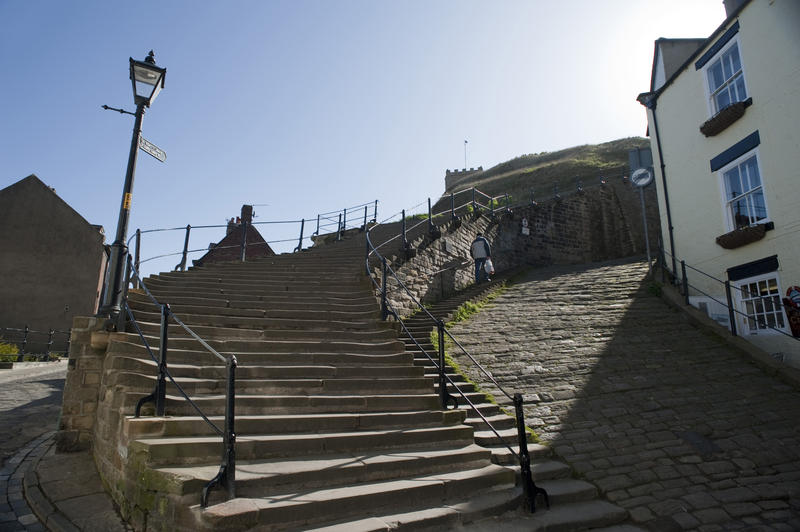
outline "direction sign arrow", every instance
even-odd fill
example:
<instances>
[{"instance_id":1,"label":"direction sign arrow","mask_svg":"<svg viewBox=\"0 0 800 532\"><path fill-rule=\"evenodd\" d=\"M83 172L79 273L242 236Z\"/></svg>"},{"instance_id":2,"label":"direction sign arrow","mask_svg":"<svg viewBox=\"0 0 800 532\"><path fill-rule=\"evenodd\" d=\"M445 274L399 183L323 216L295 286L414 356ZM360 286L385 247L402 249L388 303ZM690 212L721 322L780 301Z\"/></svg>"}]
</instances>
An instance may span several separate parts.
<instances>
[{"instance_id":1,"label":"direction sign arrow","mask_svg":"<svg viewBox=\"0 0 800 532\"><path fill-rule=\"evenodd\" d=\"M139 138L139 148L143 151L149 154L163 163L166 159L166 155L165 151L148 141L141 135Z\"/></svg>"}]
</instances>

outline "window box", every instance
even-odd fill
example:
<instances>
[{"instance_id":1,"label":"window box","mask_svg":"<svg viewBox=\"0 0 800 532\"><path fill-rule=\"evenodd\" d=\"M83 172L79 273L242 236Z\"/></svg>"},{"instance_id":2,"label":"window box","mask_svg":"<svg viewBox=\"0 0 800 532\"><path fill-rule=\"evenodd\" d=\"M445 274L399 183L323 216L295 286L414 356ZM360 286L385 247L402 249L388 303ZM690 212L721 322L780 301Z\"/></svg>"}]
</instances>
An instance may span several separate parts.
<instances>
[{"instance_id":1,"label":"window box","mask_svg":"<svg viewBox=\"0 0 800 532\"><path fill-rule=\"evenodd\" d=\"M716 243L720 246L726 249L734 249L748 244L763 239L767 231L774 228L774 224L770 222L740 228L719 236L716 239Z\"/></svg>"},{"instance_id":2,"label":"window box","mask_svg":"<svg viewBox=\"0 0 800 532\"><path fill-rule=\"evenodd\" d=\"M724 108L711 118L702 124L699 129L707 137L709 137L717 135L743 116L747 107L752 104L752 98L748 98L747 100L734 103Z\"/></svg>"}]
</instances>

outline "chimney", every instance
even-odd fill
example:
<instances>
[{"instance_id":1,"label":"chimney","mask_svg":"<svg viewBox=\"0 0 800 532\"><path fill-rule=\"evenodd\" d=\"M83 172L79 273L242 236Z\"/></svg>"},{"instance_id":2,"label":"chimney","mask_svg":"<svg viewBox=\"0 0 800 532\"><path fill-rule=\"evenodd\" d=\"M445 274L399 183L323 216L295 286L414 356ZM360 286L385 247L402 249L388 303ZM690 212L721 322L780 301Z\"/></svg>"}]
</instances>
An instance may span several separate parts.
<instances>
[{"instance_id":1,"label":"chimney","mask_svg":"<svg viewBox=\"0 0 800 532\"><path fill-rule=\"evenodd\" d=\"M723 2L726 14L726 17L730 17L741 5L745 3L746 0L723 0Z\"/></svg>"},{"instance_id":2,"label":"chimney","mask_svg":"<svg viewBox=\"0 0 800 532\"><path fill-rule=\"evenodd\" d=\"M250 224L252 221L253 209L253 205L243 205L241 211L241 222Z\"/></svg>"}]
</instances>

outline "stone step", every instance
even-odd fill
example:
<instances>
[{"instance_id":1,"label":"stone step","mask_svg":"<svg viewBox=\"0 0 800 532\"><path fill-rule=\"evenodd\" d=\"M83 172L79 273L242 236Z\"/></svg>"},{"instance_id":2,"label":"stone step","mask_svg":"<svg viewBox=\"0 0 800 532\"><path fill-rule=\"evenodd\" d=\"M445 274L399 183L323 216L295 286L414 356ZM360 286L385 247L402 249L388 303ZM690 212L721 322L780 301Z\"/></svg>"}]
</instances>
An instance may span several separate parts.
<instances>
[{"instance_id":1,"label":"stone step","mask_svg":"<svg viewBox=\"0 0 800 532\"><path fill-rule=\"evenodd\" d=\"M181 321L192 329L196 326L215 327L225 327L234 329L253 330L289 330L339 332L343 334L376 333L384 334L388 333L393 338L397 334L384 322L377 322L373 320L358 321L354 320L313 319L297 318L276 318L229 316L213 313L197 313L179 312L171 307L172 312L179 317ZM137 322L147 322L160 325L161 313L157 306L152 305L142 308L136 305L131 305Z\"/></svg>"},{"instance_id":2,"label":"stone step","mask_svg":"<svg viewBox=\"0 0 800 532\"><path fill-rule=\"evenodd\" d=\"M257 327L256 323L244 323L242 328L235 328L216 325L205 325L200 323L195 319L186 320L184 316L178 317L195 333L206 341L221 338L228 340L299 340L350 340L362 342L393 340L396 336L393 330L376 328L359 330L321 329L273 329ZM161 331L160 316L134 313L140 331L146 336L158 337ZM189 333L182 327L171 321L167 328L169 340L190 337ZM132 323L127 325L128 332L137 332ZM248 329L247 325L256 326Z\"/></svg>"},{"instance_id":3,"label":"stone step","mask_svg":"<svg viewBox=\"0 0 800 532\"><path fill-rule=\"evenodd\" d=\"M254 352L246 352L242 350L232 350L216 346L219 353L226 357L235 355L240 366L294 366L300 363L304 365L366 366L410 364L412 355L401 350L383 353L363 353L325 350L311 351L300 354L289 349ZM177 346L171 340L168 344L168 363L186 364L221 365L225 363L204 348L188 349ZM137 342L138 336L127 341L113 339L107 356L133 357L143 360L152 360L147 350L141 343ZM157 360L158 355L159 339L150 337L148 342Z\"/></svg>"},{"instance_id":4,"label":"stone step","mask_svg":"<svg viewBox=\"0 0 800 532\"><path fill-rule=\"evenodd\" d=\"M161 290L181 290L195 292L218 292L231 293L250 292L263 293L278 292L307 293L313 290L334 293L345 293L362 290L368 286L363 279L341 279L337 277L326 277L323 281L314 276L307 279L296 277L280 279L280 278L255 281L228 279L213 281L186 279L179 280L155 278L147 279L144 284L152 291Z\"/></svg>"},{"instance_id":5,"label":"stone step","mask_svg":"<svg viewBox=\"0 0 800 532\"><path fill-rule=\"evenodd\" d=\"M508 490L513 482L513 471L497 466L488 466L483 468L351 486L341 488L313 490L278 496L227 501L202 511L202 517L205 527L210 530L226 530L233 526L239 529L269 526L273 530L293 528L308 529L312 524L339 519L352 518L363 519L365 510L375 515L387 512L411 511L461 503L470 500L465 494L479 494L502 488ZM500 500L507 500L508 494L504 493ZM243 507L250 511L238 511Z\"/></svg>"},{"instance_id":6,"label":"stone step","mask_svg":"<svg viewBox=\"0 0 800 532\"><path fill-rule=\"evenodd\" d=\"M354 341L321 339L315 340L277 340L233 339L216 339L210 338L206 342L210 347L221 353L233 353L237 355L248 353L292 353L299 356L314 353L345 353L375 355L404 353L401 344L395 340L364 340L360 342ZM193 338L171 337L168 342L169 350L180 349L201 350L200 343ZM154 335L144 335L152 349L160 344L160 338ZM118 339L122 335L127 335L128 342L137 342L140 336L129 333L116 333Z\"/></svg>"},{"instance_id":7,"label":"stone step","mask_svg":"<svg viewBox=\"0 0 800 532\"><path fill-rule=\"evenodd\" d=\"M429 475L439 472L452 471L455 466L470 469L488 466L488 451L476 445L468 445L460 448L422 448L417 450L386 453L375 452L334 454L320 457L316 456L256 461L238 460L236 468L236 495L243 498L260 497L295 492L299 490L330 489L348 485L389 480L417 475ZM167 478L182 493L200 493L204 485L218 473L219 464L175 467L165 467L155 470ZM211 504L224 503L224 492L215 491L210 499Z\"/></svg>"},{"instance_id":8,"label":"stone step","mask_svg":"<svg viewBox=\"0 0 800 532\"><path fill-rule=\"evenodd\" d=\"M222 316L232 319L242 318L242 322L252 319L274 320L278 322L293 322L298 320L323 323L346 324L346 328L385 328L391 325L387 322L380 321L378 312L374 309L363 311L356 311L316 310L310 305L306 308L293 310L282 308L259 308L230 307L215 305L188 305L171 303L171 310L178 316L194 315L203 316L207 315L216 316ZM136 301L130 300L131 309L160 314L160 308L151 302ZM221 302L225 304L227 300L214 301L214 303Z\"/></svg>"},{"instance_id":9,"label":"stone step","mask_svg":"<svg viewBox=\"0 0 800 532\"><path fill-rule=\"evenodd\" d=\"M323 433L261 434L238 434L235 446L237 460L262 460L289 457L322 456L343 453L369 452L384 449L448 449L464 447L471 444L472 430L465 425L452 425L391 430L371 430ZM217 463L221 453L222 438L215 436L193 436L195 437L143 438L131 441L130 452L141 453L142 459L151 466L206 464Z\"/></svg>"},{"instance_id":10,"label":"stone step","mask_svg":"<svg viewBox=\"0 0 800 532\"><path fill-rule=\"evenodd\" d=\"M158 302L173 305L198 305L208 307L239 308L248 309L263 309L268 312L278 307L284 310L314 310L338 312L370 312L377 317L379 308L374 298L364 298L348 300L338 299L316 299L312 297L305 298L291 295L273 296L267 299L258 295L241 295L234 297L227 296L223 294L205 295L201 297L179 293L165 294L155 294ZM134 300L138 297L143 298L147 297L132 291L129 296ZM152 303L150 299L146 298L148 303Z\"/></svg>"},{"instance_id":11,"label":"stone step","mask_svg":"<svg viewBox=\"0 0 800 532\"><path fill-rule=\"evenodd\" d=\"M620 507L601 500L584 501L555 505L551 505L551 509L545 509L541 496L537 500L537 511L533 514L526 514L518 513L511 516L491 517L481 521L477 521L459 529L463 532L484 532L492 530L502 530L510 532L536 531L557 532L570 532L580 530L598 529L602 527L608 527L619 524L628 518L628 512Z\"/></svg>"},{"instance_id":12,"label":"stone step","mask_svg":"<svg viewBox=\"0 0 800 532\"><path fill-rule=\"evenodd\" d=\"M512 453L506 445L501 446L487 447L492 453L492 461L497 464L511 466L519 466L519 459L514 453L519 453L518 441L511 445ZM536 443L528 442L527 445L529 455L532 461L543 461L552 455L552 451L549 447ZM567 467L563 463L562 466Z\"/></svg>"},{"instance_id":13,"label":"stone step","mask_svg":"<svg viewBox=\"0 0 800 532\"><path fill-rule=\"evenodd\" d=\"M390 378L386 377L365 379L353 378L308 378L286 379L243 378L237 375L236 380L236 395L291 395L302 389L304 393L322 396L363 393L363 394L402 395L431 393L432 381L426 378ZM227 379L208 379L179 376L171 368L170 373L174 379L168 379L166 386L167 393L180 394L175 383L186 393L191 396L225 392ZM156 375L143 375L139 373L117 371L105 378L109 386L115 386L122 390L137 390L154 388L156 381Z\"/></svg>"},{"instance_id":14,"label":"stone step","mask_svg":"<svg viewBox=\"0 0 800 532\"><path fill-rule=\"evenodd\" d=\"M332 395L247 395L236 394L236 415L293 414L304 414L349 412L353 413L374 412L404 412L420 410L435 410L440 407L438 396L430 394ZM193 401L207 416L220 416L224 414L225 406L225 395L220 393L213 395L191 397ZM166 395L166 409L167 415L181 416L196 415L196 411L182 396ZM134 405L146 393L123 392L125 396L123 403L126 407Z\"/></svg>"},{"instance_id":15,"label":"stone step","mask_svg":"<svg viewBox=\"0 0 800 532\"><path fill-rule=\"evenodd\" d=\"M274 415L242 415L236 417L236 430L238 435L255 434L320 433L383 429L406 429L410 426L423 427L457 425L463 422L463 413L457 411L423 410L404 412L345 413ZM179 417L125 417L126 431L130 438L180 437L189 434L200 436L214 436L215 432L204 419L198 416ZM219 427L224 426L224 417L211 415L208 419Z\"/></svg>"},{"instance_id":16,"label":"stone step","mask_svg":"<svg viewBox=\"0 0 800 532\"><path fill-rule=\"evenodd\" d=\"M398 378L407 377L424 377L421 368L404 365L377 365L373 366L363 365L352 366L330 365L269 365L257 366L239 365L236 370L236 379L243 379L338 378L367 378L372 379L386 377ZM170 356L168 360L168 368L171 375L192 378L227 379L226 367L223 362L217 359L215 365L200 365L175 363ZM149 358L137 358L121 356L109 357L109 369L138 373L145 375L155 375L158 370L157 362Z\"/></svg>"},{"instance_id":17,"label":"stone step","mask_svg":"<svg viewBox=\"0 0 800 532\"><path fill-rule=\"evenodd\" d=\"M168 286L148 288L157 300L169 302L173 297L192 297L204 299L223 299L240 302L259 301L267 300L273 304L284 299L297 300L302 303L318 301L322 298L335 298L343 300L339 304L352 306L360 304L364 305L370 302L369 298L365 298L363 289L347 291L321 287L317 288L304 284L300 284L296 287L274 287L270 288L206 289L197 288L184 290L179 287Z\"/></svg>"}]
</instances>

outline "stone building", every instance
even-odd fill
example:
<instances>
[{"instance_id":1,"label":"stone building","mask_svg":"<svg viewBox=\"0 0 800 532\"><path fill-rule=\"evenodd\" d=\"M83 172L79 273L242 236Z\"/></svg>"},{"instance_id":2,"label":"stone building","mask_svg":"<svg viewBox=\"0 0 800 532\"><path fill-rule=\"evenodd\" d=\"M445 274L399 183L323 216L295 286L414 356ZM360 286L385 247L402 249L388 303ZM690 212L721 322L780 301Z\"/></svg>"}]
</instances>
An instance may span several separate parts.
<instances>
[{"instance_id":1,"label":"stone building","mask_svg":"<svg viewBox=\"0 0 800 532\"><path fill-rule=\"evenodd\" d=\"M95 314L98 306L107 258L104 246L104 232L102 226L90 224L35 175L31 175L0 191L0 310L0 328L23 328L27 326L36 331L69 330L74 316ZM31 337L28 347L33 351L41 348L46 336ZM57 335L53 346L54 350L64 349L67 339L65 335Z\"/></svg>"},{"instance_id":2,"label":"stone building","mask_svg":"<svg viewBox=\"0 0 800 532\"><path fill-rule=\"evenodd\" d=\"M800 342L791 336L800 337L800 249L800 213L800 170L797 154L800 149L800 105L800 3L795 0L754 1L748 0L725 0L727 18L710 37L698 41L661 39L656 42L650 90L637 97L647 111L661 215L662 238L669 255L667 263L681 277L681 260L687 265L690 302L749 340L788 363L800 367ZM731 321L724 282L730 282L734 313ZM676 61L676 53L683 53L682 61Z\"/></svg>"},{"instance_id":3,"label":"stone building","mask_svg":"<svg viewBox=\"0 0 800 532\"><path fill-rule=\"evenodd\" d=\"M276 254L252 223L253 209L252 205L242 205L241 215L235 222L232 218L228 225L225 237L216 244L210 244L208 253L193 261L193 266L200 266L207 263L226 262L241 260L243 241L246 245L245 250L246 260L274 255Z\"/></svg>"}]
</instances>

